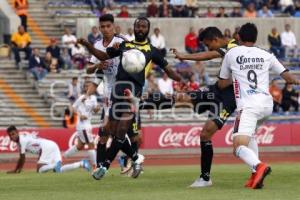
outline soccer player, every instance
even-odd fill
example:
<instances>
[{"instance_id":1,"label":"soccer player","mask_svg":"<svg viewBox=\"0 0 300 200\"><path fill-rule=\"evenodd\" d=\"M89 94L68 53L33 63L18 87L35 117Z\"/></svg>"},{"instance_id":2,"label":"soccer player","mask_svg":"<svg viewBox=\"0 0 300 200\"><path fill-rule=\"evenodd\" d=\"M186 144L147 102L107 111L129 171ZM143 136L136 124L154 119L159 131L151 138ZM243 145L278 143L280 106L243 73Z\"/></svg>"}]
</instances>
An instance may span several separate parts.
<instances>
[{"instance_id":1,"label":"soccer player","mask_svg":"<svg viewBox=\"0 0 300 200\"><path fill-rule=\"evenodd\" d=\"M97 102L97 99L95 95L98 85L100 81L95 78L87 83L88 85L87 93L81 96L77 99L73 105L73 111L76 112L79 118L76 127L78 142L76 146L75 145L71 147L64 153L64 157L67 158L73 155L79 151L83 150L84 146L88 145L89 150L88 151L89 158L92 165L95 169L97 164L96 159L96 155L93 136L92 133L92 129L91 120L93 113L97 113L100 109L100 107Z\"/></svg>"},{"instance_id":2,"label":"soccer player","mask_svg":"<svg viewBox=\"0 0 300 200\"><path fill-rule=\"evenodd\" d=\"M221 91L218 87L216 82L216 84L208 86L204 88L200 88L200 91L195 91L191 92L187 95L183 94L178 95L177 101L179 101L193 104L196 112L202 113L208 110L210 114L209 118L204 125L200 135L201 141L201 172L200 177L196 179L189 187L206 187L212 185L211 175L210 175L213 156L213 147L211 139L216 132L222 128L230 115L234 112L236 108L233 91L233 87L231 84L225 89ZM234 40L229 40L223 36L222 32L216 27L206 27L200 35L200 38L208 48L210 51L192 54L181 54L175 49L171 49L177 58L183 60L203 61L218 58L223 58L227 51L231 48L237 46L237 42Z\"/></svg>"},{"instance_id":3,"label":"soccer player","mask_svg":"<svg viewBox=\"0 0 300 200\"><path fill-rule=\"evenodd\" d=\"M125 71L120 61L115 83L113 88L112 99L112 106L110 110L110 127L111 132L114 136L111 145L107 153L106 160L102 166L93 173L94 178L100 179L104 176L113 160L120 149L123 151L133 160L133 172L132 177L137 178L142 170L141 165L144 159L142 155L138 154L132 148L129 142L125 137L129 127L132 122L133 114L131 110L131 107L124 98L124 90L127 89L131 90L135 96L140 97L142 93L142 89L145 81L145 68L153 62L163 69L167 73L169 77L177 81L182 81L181 77L171 69L167 62L159 52L159 50L152 46L147 39L150 28L150 21L146 18L142 17L136 19L134 23L134 28L135 40L130 42L126 41L122 42L117 48L107 48L106 52L97 50L84 39L79 39L80 43L87 47L88 50L101 61L116 57L122 57L123 52L132 49L139 49L144 55L146 60L146 64L144 68L141 72L131 74Z\"/></svg>"},{"instance_id":4,"label":"soccer player","mask_svg":"<svg viewBox=\"0 0 300 200\"><path fill-rule=\"evenodd\" d=\"M104 127L100 127L98 134L101 137L97 145L97 166L100 167L105 160L107 148L107 142L110 135L110 127L108 119L109 113L109 109L111 105L111 94L113 86L115 82L118 69L118 66L120 61L119 57L117 57L103 61L101 61L94 56L92 56L89 62L87 70L87 74L95 73L97 78L104 81L104 113L102 113ZM109 47L112 47L113 45L122 43L125 39L121 36L115 34L114 17L110 14L105 14L99 18L100 30L104 38L95 42L94 47L99 50L104 51ZM138 145L134 137L130 137L132 146L137 152L138 148ZM131 126L128 131L130 133L134 132L134 130L130 130Z\"/></svg>"},{"instance_id":5,"label":"soccer player","mask_svg":"<svg viewBox=\"0 0 300 200\"><path fill-rule=\"evenodd\" d=\"M300 84L300 81L290 74L286 68L278 61L274 55L264 50L254 46L257 39L258 32L256 26L251 23L246 23L240 29L239 34L241 46L230 49L225 56L222 65L219 77L218 85L221 89L226 87L233 82L234 87L234 91L238 114L234 125L233 138L233 152L235 156L239 158L255 171L247 182L248 187L255 189L262 188L264 179L271 171L271 168L266 164L259 160L257 153L258 151L258 147L254 150L248 147L249 143L255 139L254 135L258 125L262 123L265 119L271 115L273 108L273 99L269 92L269 70L272 70L278 74L287 82L291 84Z\"/></svg>"},{"instance_id":6,"label":"soccer player","mask_svg":"<svg viewBox=\"0 0 300 200\"><path fill-rule=\"evenodd\" d=\"M16 127L14 126L9 126L7 129L7 133L11 140L17 143L19 148L20 156L16 166L14 170L9 171L6 173L19 173L22 171L25 161L25 153L31 153L37 155L39 155L39 159L37 163L37 173L43 173L52 170L57 173L64 172L76 169L82 167L89 171L91 167L88 161L84 160L70 164L64 165L62 167L62 160L59 147L56 143L50 140L45 139L36 137L32 135L20 135Z\"/></svg>"}]
</instances>

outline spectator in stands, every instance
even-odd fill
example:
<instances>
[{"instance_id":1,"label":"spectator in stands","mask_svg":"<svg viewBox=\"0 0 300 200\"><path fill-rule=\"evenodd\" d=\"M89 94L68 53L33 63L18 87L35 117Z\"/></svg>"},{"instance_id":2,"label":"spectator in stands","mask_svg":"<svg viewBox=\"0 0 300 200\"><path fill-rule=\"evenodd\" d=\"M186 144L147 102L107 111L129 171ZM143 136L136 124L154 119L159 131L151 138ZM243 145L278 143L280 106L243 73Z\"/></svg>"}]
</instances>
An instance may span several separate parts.
<instances>
[{"instance_id":1,"label":"spectator in stands","mask_svg":"<svg viewBox=\"0 0 300 200\"><path fill-rule=\"evenodd\" d=\"M185 4L185 0L170 0L170 4L172 7L172 17L187 17L188 15L188 14Z\"/></svg>"},{"instance_id":2,"label":"spectator in stands","mask_svg":"<svg viewBox=\"0 0 300 200\"><path fill-rule=\"evenodd\" d=\"M286 112L290 111L290 109L292 106L297 113L299 109L298 110L299 105L298 100L298 94L293 87L293 85L291 84L286 83L285 86L282 91L282 108L284 112Z\"/></svg>"},{"instance_id":3,"label":"spectator in stands","mask_svg":"<svg viewBox=\"0 0 300 200\"><path fill-rule=\"evenodd\" d=\"M226 28L224 31L224 37L228 40L232 39L231 33L230 29Z\"/></svg>"},{"instance_id":4,"label":"spectator in stands","mask_svg":"<svg viewBox=\"0 0 300 200\"><path fill-rule=\"evenodd\" d=\"M255 9L255 5L254 3L250 3L247 7L245 13L244 11L244 15L243 16L247 18L256 18L257 14Z\"/></svg>"},{"instance_id":5,"label":"spectator in stands","mask_svg":"<svg viewBox=\"0 0 300 200\"><path fill-rule=\"evenodd\" d=\"M147 17L158 17L158 13L159 11L158 6L156 2L156 0L151 0L151 3L148 5L147 10Z\"/></svg>"},{"instance_id":6,"label":"spectator in stands","mask_svg":"<svg viewBox=\"0 0 300 200\"><path fill-rule=\"evenodd\" d=\"M119 18L127 18L131 17L128 11L128 7L126 5L122 5L121 8L120 13L118 15Z\"/></svg>"},{"instance_id":7,"label":"spectator in stands","mask_svg":"<svg viewBox=\"0 0 300 200\"><path fill-rule=\"evenodd\" d=\"M26 55L25 60L29 59L31 55L31 50L30 46L31 42L31 38L29 34L27 32L26 33L24 28L22 25L18 27L18 32L13 33L13 34L11 38L12 48L14 55L17 68L21 67L19 65L19 64L21 60L19 51L24 51Z\"/></svg>"},{"instance_id":8,"label":"spectator in stands","mask_svg":"<svg viewBox=\"0 0 300 200\"><path fill-rule=\"evenodd\" d=\"M202 84L209 85L210 83L210 79L209 74L205 71L205 67L202 63L201 61L196 61L193 66L193 70L197 73L195 74L199 76L194 78L200 82L200 84Z\"/></svg>"},{"instance_id":9,"label":"spectator in stands","mask_svg":"<svg viewBox=\"0 0 300 200\"><path fill-rule=\"evenodd\" d=\"M170 14L171 6L169 4L168 0L163 0L161 5L159 7L159 17L169 17L172 15Z\"/></svg>"},{"instance_id":10,"label":"spectator in stands","mask_svg":"<svg viewBox=\"0 0 300 200\"><path fill-rule=\"evenodd\" d=\"M73 102L80 96L81 96L80 84L78 83L78 79L77 77L73 77L72 80L73 81L69 84L67 97L68 97L71 102Z\"/></svg>"},{"instance_id":11,"label":"spectator in stands","mask_svg":"<svg viewBox=\"0 0 300 200\"><path fill-rule=\"evenodd\" d=\"M51 38L50 41L50 45L46 48L46 52L50 52L53 58L56 58L58 60L58 64L60 68L63 66L64 66L64 61L61 56L60 48L57 44L57 40L55 38Z\"/></svg>"},{"instance_id":12,"label":"spectator in stands","mask_svg":"<svg viewBox=\"0 0 300 200\"><path fill-rule=\"evenodd\" d=\"M71 57L71 50L74 46L75 43L76 45L77 39L74 35L73 36L68 28L65 28L64 35L62 37L62 41L63 47L69 48L68 49L70 55Z\"/></svg>"},{"instance_id":13,"label":"spectator in stands","mask_svg":"<svg viewBox=\"0 0 300 200\"><path fill-rule=\"evenodd\" d=\"M237 41L239 41L239 36L238 31L239 33L240 27L238 26L234 28L236 29L235 30L233 34L232 33L232 38Z\"/></svg>"},{"instance_id":14,"label":"spectator in stands","mask_svg":"<svg viewBox=\"0 0 300 200\"><path fill-rule=\"evenodd\" d=\"M281 8L283 13L287 13L291 15L294 15L295 10L294 9L294 1L292 0L280 0L279 5L280 3Z\"/></svg>"},{"instance_id":15,"label":"spectator in stands","mask_svg":"<svg viewBox=\"0 0 300 200\"><path fill-rule=\"evenodd\" d=\"M187 16L190 17L195 17L195 14L198 9L197 2L197 0L186 0L186 3L187 13L188 11Z\"/></svg>"},{"instance_id":16,"label":"spectator in stands","mask_svg":"<svg viewBox=\"0 0 300 200\"><path fill-rule=\"evenodd\" d=\"M160 90L157 83L153 73L149 73L146 80L144 90L145 93L148 93L148 95L152 95L151 94L156 92L160 92Z\"/></svg>"},{"instance_id":17,"label":"spectator in stands","mask_svg":"<svg viewBox=\"0 0 300 200\"><path fill-rule=\"evenodd\" d=\"M193 53L198 52L198 45L197 36L195 32L194 27L190 27L190 31L185 37L185 48L188 53Z\"/></svg>"},{"instance_id":18,"label":"spectator in stands","mask_svg":"<svg viewBox=\"0 0 300 200\"><path fill-rule=\"evenodd\" d=\"M295 4L295 10L294 17L300 17L300 1L296 1Z\"/></svg>"},{"instance_id":19,"label":"spectator in stands","mask_svg":"<svg viewBox=\"0 0 300 200\"><path fill-rule=\"evenodd\" d=\"M270 51L279 59L283 59L285 57L284 54L284 49L281 43L281 39L279 33L278 33L276 28L274 27L273 27L270 34L268 35L268 39L270 46Z\"/></svg>"},{"instance_id":20,"label":"spectator in stands","mask_svg":"<svg viewBox=\"0 0 300 200\"><path fill-rule=\"evenodd\" d=\"M266 18L271 17L273 17L273 13L272 12L268 7L267 5L263 5L262 9L261 10L260 9L258 13L258 17Z\"/></svg>"},{"instance_id":21,"label":"spectator in stands","mask_svg":"<svg viewBox=\"0 0 300 200\"><path fill-rule=\"evenodd\" d=\"M118 35L123 35L122 32L121 27L118 25L116 25L115 28L115 33Z\"/></svg>"},{"instance_id":22,"label":"spectator in stands","mask_svg":"<svg viewBox=\"0 0 300 200\"><path fill-rule=\"evenodd\" d=\"M56 58L52 57L51 53L49 52L47 52L45 56L44 63L45 61L45 65L48 71L48 72L53 73L57 73L59 72L59 68L58 61Z\"/></svg>"},{"instance_id":23,"label":"spectator in stands","mask_svg":"<svg viewBox=\"0 0 300 200\"><path fill-rule=\"evenodd\" d=\"M180 74L184 79L189 79L193 73L193 71L192 66L186 61L182 60L178 62L174 65L174 66L176 70L176 72Z\"/></svg>"},{"instance_id":24,"label":"spectator in stands","mask_svg":"<svg viewBox=\"0 0 300 200\"><path fill-rule=\"evenodd\" d=\"M199 88L200 84L196 81L195 76L195 74L192 74L189 79L188 86L188 90L190 91L194 91L199 90Z\"/></svg>"},{"instance_id":25,"label":"spectator in stands","mask_svg":"<svg viewBox=\"0 0 300 200\"><path fill-rule=\"evenodd\" d=\"M222 17L228 17L228 16L225 12L225 8L224 7L220 7L219 9L219 13L215 16L219 18Z\"/></svg>"},{"instance_id":26,"label":"spectator in stands","mask_svg":"<svg viewBox=\"0 0 300 200\"><path fill-rule=\"evenodd\" d=\"M206 47L204 43L203 42L202 40L201 42L201 36L200 38L202 31L205 29L201 28L198 30L198 39L197 37L198 43L198 51L201 52L205 51L206 49Z\"/></svg>"},{"instance_id":27,"label":"spectator in stands","mask_svg":"<svg viewBox=\"0 0 300 200\"><path fill-rule=\"evenodd\" d=\"M27 21L28 11L28 7L29 5L27 0L14 0L14 7L17 14L20 18L21 20L21 24L24 28L26 33L27 31Z\"/></svg>"},{"instance_id":28,"label":"spectator in stands","mask_svg":"<svg viewBox=\"0 0 300 200\"><path fill-rule=\"evenodd\" d=\"M158 85L160 92L164 95L168 95L173 94L173 86L172 81L164 71L163 76L163 77L158 79Z\"/></svg>"},{"instance_id":29,"label":"spectator in stands","mask_svg":"<svg viewBox=\"0 0 300 200\"><path fill-rule=\"evenodd\" d=\"M231 12L230 17L242 17L242 13L240 7L234 7L232 13Z\"/></svg>"},{"instance_id":30,"label":"spectator in stands","mask_svg":"<svg viewBox=\"0 0 300 200\"><path fill-rule=\"evenodd\" d=\"M130 27L129 27L127 31L127 35L126 33L125 37L128 41L132 41L135 40L135 37L133 29Z\"/></svg>"},{"instance_id":31,"label":"spectator in stands","mask_svg":"<svg viewBox=\"0 0 300 200\"><path fill-rule=\"evenodd\" d=\"M150 41L151 39L151 44L159 50L164 57L165 57L167 52L166 49L165 39L163 35L160 33L160 29L159 28L155 28L154 30L154 34L151 36Z\"/></svg>"},{"instance_id":32,"label":"spectator in stands","mask_svg":"<svg viewBox=\"0 0 300 200\"><path fill-rule=\"evenodd\" d=\"M271 82L269 89L271 96L272 94L273 100L273 112L278 112L282 102L282 92L278 85L277 81L274 78Z\"/></svg>"},{"instance_id":33,"label":"spectator in stands","mask_svg":"<svg viewBox=\"0 0 300 200\"><path fill-rule=\"evenodd\" d=\"M285 31L281 33L280 38L281 36L281 43L283 46L285 50L285 56L287 57L290 51L291 52L293 53L293 57L296 58L297 56L297 46L295 34L291 31L291 27L290 24L286 24L285 27Z\"/></svg>"},{"instance_id":34,"label":"spectator in stands","mask_svg":"<svg viewBox=\"0 0 300 200\"><path fill-rule=\"evenodd\" d=\"M97 27L98 26L93 26L91 30L91 33L88 34L88 38L87 38L89 43L94 44L96 40L101 40L102 38L102 37Z\"/></svg>"},{"instance_id":35,"label":"spectator in stands","mask_svg":"<svg viewBox=\"0 0 300 200\"><path fill-rule=\"evenodd\" d=\"M209 7L208 6L207 11L203 16L203 17L210 18L214 18L215 16L212 11L211 7Z\"/></svg>"},{"instance_id":36,"label":"spectator in stands","mask_svg":"<svg viewBox=\"0 0 300 200\"><path fill-rule=\"evenodd\" d=\"M36 48L34 48L32 52L32 55L29 60L29 65L28 69L32 74L37 81L39 81L43 79L47 74L48 72L46 68L45 64L43 60L40 56L39 50Z\"/></svg>"},{"instance_id":37,"label":"spectator in stands","mask_svg":"<svg viewBox=\"0 0 300 200\"><path fill-rule=\"evenodd\" d=\"M72 59L67 48L63 48L62 51L62 58L64 62L64 69L72 69L73 67L72 63Z\"/></svg>"},{"instance_id":38,"label":"spectator in stands","mask_svg":"<svg viewBox=\"0 0 300 200\"><path fill-rule=\"evenodd\" d=\"M279 4L280 0L270 0L269 3L269 7L273 10L279 10L280 9L280 5Z\"/></svg>"},{"instance_id":39,"label":"spectator in stands","mask_svg":"<svg viewBox=\"0 0 300 200\"><path fill-rule=\"evenodd\" d=\"M77 43L76 43L72 49L71 51L72 59L73 63L76 65L79 70L82 70L84 67L86 63L86 56L85 58L86 53L85 49L81 44Z\"/></svg>"}]
</instances>

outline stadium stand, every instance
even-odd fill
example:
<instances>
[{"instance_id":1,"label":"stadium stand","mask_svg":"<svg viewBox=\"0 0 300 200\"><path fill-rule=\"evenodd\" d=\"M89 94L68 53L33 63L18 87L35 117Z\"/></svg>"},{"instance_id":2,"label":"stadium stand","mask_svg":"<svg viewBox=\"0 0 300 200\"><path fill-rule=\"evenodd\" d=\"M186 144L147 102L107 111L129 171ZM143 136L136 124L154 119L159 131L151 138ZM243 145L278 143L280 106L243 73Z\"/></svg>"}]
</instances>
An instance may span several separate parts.
<instances>
[{"instance_id":1,"label":"stadium stand","mask_svg":"<svg viewBox=\"0 0 300 200\"><path fill-rule=\"evenodd\" d=\"M15 69L13 61L7 58L0 61L0 70L1 76L5 77L0 83L1 87L0 96L3 100L0 105L1 115L0 127L14 122L17 126L26 127L41 127L46 126L57 127L61 127L64 110L67 106L69 102L66 96L69 81L75 76L80 77L84 72L76 69L68 70L63 70L59 73L49 73L42 81L36 82L31 73L27 73L28 61L22 61L20 70ZM76 29L76 18L85 17L95 17L96 15L90 11L90 6L81 1L48 1L30 0L28 27L29 32L32 37L32 48L38 48L44 55L46 46L49 44L50 38L54 38L58 41L58 45L61 45L61 38L65 27L70 28L74 33ZM142 111L142 121L146 124L153 124L159 119L160 123L197 123L202 122L206 119L204 115L193 115L191 120L190 115L191 111L187 109L176 109L176 122L173 115L170 110L156 111L152 113L162 113L161 118L156 118L160 115L152 115L152 118L147 111ZM205 13L210 6L215 14L219 7L226 7L226 12L230 13L234 7L241 7L240 3L236 1L206 0L208 1L198 1L197 4L201 8L197 11L201 15ZM148 3L134 3L129 5L129 11L133 17L145 15ZM204 63L212 81L216 80L216 76L219 70L219 60L209 61ZM272 119L277 120L295 120L300 118L298 113L280 113L273 114ZM300 70L299 61L285 63L294 74L300 77ZM122 3L116 3L114 6L113 14L117 14ZM99 116L93 117L93 124L99 123ZM173 57L168 57L169 62L173 64L177 61ZM279 82L283 87L283 81Z\"/></svg>"}]
</instances>

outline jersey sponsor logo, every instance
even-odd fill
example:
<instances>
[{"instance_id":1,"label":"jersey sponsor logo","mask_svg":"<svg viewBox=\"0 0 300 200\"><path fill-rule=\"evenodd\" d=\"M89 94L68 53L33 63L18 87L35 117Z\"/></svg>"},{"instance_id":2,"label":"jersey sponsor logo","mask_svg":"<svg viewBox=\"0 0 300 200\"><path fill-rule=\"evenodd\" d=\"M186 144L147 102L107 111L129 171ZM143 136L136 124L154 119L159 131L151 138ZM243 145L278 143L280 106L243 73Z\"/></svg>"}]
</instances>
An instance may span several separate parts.
<instances>
[{"instance_id":1,"label":"jersey sponsor logo","mask_svg":"<svg viewBox=\"0 0 300 200\"><path fill-rule=\"evenodd\" d=\"M254 58L246 57L242 55L240 57L239 55L236 59L236 62L241 65L243 65L249 63L264 63L264 58L256 58L258 57Z\"/></svg>"},{"instance_id":2,"label":"jersey sponsor logo","mask_svg":"<svg viewBox=\"0 0 300 200\"><path fill-rule=\"evenodd\" d=\"M275 133L276 128L275 126L271 126L263 125L258 128L255 135L255 138L258 144L273 144L275 136L274 131ZM232 132L233 134L233 130L234 126L227 131L227 132L225 136L225 141L227 145L232 145L233 143L233 137Z\"/></svg>"},{"instance_id":3,"label":"jersey sponsor logo","mask_svg":"<svg viewBox=\"0 0 300 200\"><path fill-rule=\"evenodd\" d=\"M140 45L142 46L138 45L135 45L131 43L127 43L126 42L125 47L129 48L133 48L134 50L134 48L139 50L142 51L146 52L151 51L150 45L149 44L145 45Z\"/></svg>"},{"instance_id":4,"label":"jersey sponsor logo","mask_svg":"<svg viewBox=\"0 0 300 200\"><path fill-rule=\"evenodd\" d=\"M234 86L234 92L235 98L240 98L239 85L238 81L236 80L235 79L233 84Z\"/></svg>"},{"instance_id":5,"label":"jersey sponsor logo","mask_svg":"<svg viewBox=\"0 0 300 200\"><path fill-rule=\"evenodd\" d=\"M168 128L166 129L160 134L158 142L160 147L195 147L200 146L200 132L202 131L202 127L192 127L191 129L186 132L173 132L173 130L172 128Z\"/></svg>"}]
</instances>

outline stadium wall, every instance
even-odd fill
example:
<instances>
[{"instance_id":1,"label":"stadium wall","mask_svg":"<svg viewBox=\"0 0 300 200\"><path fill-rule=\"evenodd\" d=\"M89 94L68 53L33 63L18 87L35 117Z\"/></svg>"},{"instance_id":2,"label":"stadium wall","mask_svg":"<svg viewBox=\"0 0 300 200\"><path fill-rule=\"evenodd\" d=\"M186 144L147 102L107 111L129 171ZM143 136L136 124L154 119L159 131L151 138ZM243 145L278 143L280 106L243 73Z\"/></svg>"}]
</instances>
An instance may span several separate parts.
<instances>
[{"instance_id":1,"label":"stadium wall","mask_svg":"<svg viewBox=\"0 0 300 200\"><path fill-rule=\"evenodd\" d=\"M189 32L189 29L192 25L197 30L204 27L211 26L215 26L219 27L223 31L227 28L234 32L235 27L239 26L247 22L255 23L258 27L259 31L259 35L257 45L268 49L269 43L268 45L267 37L273 27L277 28L279 32L282 32L286 23L290 24L297 38L298 43L300 40L300 19L294 18L258 18L254 19L236 18L169 18L151 18L151 30L150 34L152 34L155 27L159 27L162 33L166 39L167 48L174 47L184 51L184 39L185 35ZM77 18L77 36L86 38L91 29L91 27L98 24L98 19L94 18ZM127 28L133 25L134 19L116 19L116 24L122 28L122 32L125 33L127 32Z\"/></svg>"},{"instance_id":2,"label":"stadium wall","mask_svg":"<svg viewBox=\"0 0 300 200\"><path fill-rule=\"evenodd\" d=\"M200 134L202 130L202 125L167 125L151 126L147 125L142 127L142 139L143 137L142 150L151 151L155 150L171 152L171 151L186 152L186 150L200 150ZM299 133L300 129L300 123L288 122L286 123L269 123L265 124L258 129L255 137L260 147L276 149L279 151L289 151L293 148L300 145L300 137ZM76 133L75 129L54 128L44 129L43 128L39 129L29 128L31 129L20 129L20 134L29 134L52 140L57 143L63 152L73 145L77 143ZM217 148L231 148L232 144L232 125L225 125L215 136L213 139L214 146ZM12 153L17 151L17 145L11 141L4 130L0 130L0 153ZM93 131L94 136L97 140L97 134L98 130L96 127ZM188 151L192 153L196 151Z\"/></svg>"}]
</instances>

